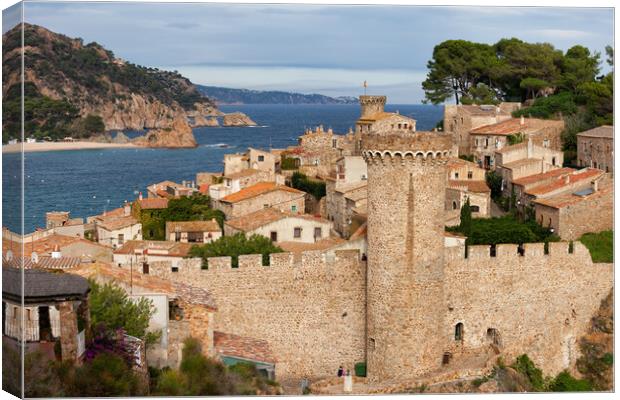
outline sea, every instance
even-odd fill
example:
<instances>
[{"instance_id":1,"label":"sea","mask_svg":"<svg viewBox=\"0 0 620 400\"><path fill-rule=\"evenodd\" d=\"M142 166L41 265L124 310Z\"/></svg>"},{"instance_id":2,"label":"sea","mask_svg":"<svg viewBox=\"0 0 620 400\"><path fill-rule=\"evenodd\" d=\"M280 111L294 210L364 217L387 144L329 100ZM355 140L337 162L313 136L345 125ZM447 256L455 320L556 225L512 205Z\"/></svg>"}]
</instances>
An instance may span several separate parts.
<instances>
[{"instance_id":1,"label":"sea","mask_svg":"<svg viewBox=\"0 0 620 400\"><path fill-rule=\"evenodd\" d=\"M132 201L151 184L165 180L171 180L177 182L195 180L196 173L222 171L224 154L244 152L248 147L263 149L282 148L297 144L298 137L307 129L322 125L325 130L332 128L334 132L343 134L353 127L360 114L359 105L236 105L218 107L224 112L241 111L251 117L260 126L254 127L206 127L193 129L199 147L190 149L111 149L75 150L25 153L24 170L24 232L28 233L45 226L45 213L49 211L71 211L71 216L84 218L121 206L125 200ZM3 216L2 225L15 232L20 232L20 153L2 154ZM399 113L417 119L417 130L431 130L443 117L443 106L423 105L401 105L391 104L386 106L386 111ZM141 132L124 132L132 138Z\"/></svg>"}]
</instances>

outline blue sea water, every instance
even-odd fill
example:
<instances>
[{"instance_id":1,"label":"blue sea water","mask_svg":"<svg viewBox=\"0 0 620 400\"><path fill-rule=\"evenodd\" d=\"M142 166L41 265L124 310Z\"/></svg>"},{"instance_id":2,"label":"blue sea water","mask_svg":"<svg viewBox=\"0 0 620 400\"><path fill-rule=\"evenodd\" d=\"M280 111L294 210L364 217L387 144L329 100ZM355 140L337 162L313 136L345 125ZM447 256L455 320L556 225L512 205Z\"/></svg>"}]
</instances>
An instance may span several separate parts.
<instances>
[{"instance_id":1,"label":"blue sea water","mask_svg":"<svg viewBox=\"0 0 620 400\"><path fill-rule=\"evenodd\" d=\"M240 105L219 107L223 112L242 111L258 123L260 127L209 127L193 129L199 147L192 149L113 149L25 153L25 216L24 221L25 233L45 225L45 211L70 211L72 216L85 218L119 206L126 200L131 201L150 184L165 180L177 181L194 180L197 172L222 171L224 154L246 151L247 147L264 148L283 148L295 144L306 127L311 128L321 124L327 129L331 127L337 133L346 133L359 116L359 105ZM19 210L20 154L3 154L3 225L16 232L20 230ZM417 119L417 130L431 130L443 116L443 107L427 105L386 105L386 111L397 112ZM222 143L229 147L221 148Z\"/></svg>"}]
</instances>

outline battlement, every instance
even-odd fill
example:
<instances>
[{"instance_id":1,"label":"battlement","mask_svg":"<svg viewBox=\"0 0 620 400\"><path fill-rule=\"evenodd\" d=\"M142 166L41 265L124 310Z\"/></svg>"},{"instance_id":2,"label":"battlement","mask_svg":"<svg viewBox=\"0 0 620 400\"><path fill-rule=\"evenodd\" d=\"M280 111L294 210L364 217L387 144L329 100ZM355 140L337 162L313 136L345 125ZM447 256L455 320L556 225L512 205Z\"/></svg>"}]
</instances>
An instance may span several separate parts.
<instances>
[{"instance_id":1,"label":"battlement","mask_svg":"<svg viewBox=\"0 0 620 400\"><path fill-rule=\"evenodd\" d=\"M403 152L426 155L430 153L435 155L439 154L445 157L449 156L453 147L451 137L434 132L417 131L414 133L395 130L392 130L379 133L374 132L362 135L362 151L375 153L388 151L393 152Z\"/></svg>"},{"instance_id":2,"label":"battlement","mask_svg":"<svg viewBox=\"0 0 620 400\"><path fill-rule=\"evenodd\" d=\"M462 260L470 260L473 262L492 261L498 265L507 265L512 266L516 263L520 262L529 263L536 265L552 260L563 260L568 258L575 259L582 259L591 261L591 257L589 251L581 242L576 241L572 243L572 252L570 242L549 242L546 251L544 243L526 243L521 247L516 244L500 244L496 245L494 250L492 245L473 245L468 247L466 255L464 246L456 246L445 249L445 259L447 263Z\"/></svg>"},{"instance_id":3,"label":"battlement","mask_svg":"<svg viewBox=\"0 0 620 400\"><path fill-rule=\"evenodd\" d=\"M232 273L249 270L262 271L272 271L286 269L298 269L327 268L334 269L354 265L361 265L361 256L359 250L337 250L332 254L321 251L307 251L300 253L276 253L270 254L268 266L263 264L263 258L261 254L242 255L238 256L238 267L232 268L232 256L209 257L205 267L201 258L190 258L182 260L175 267L170 261L158 261L150 264L150 274L166 278L172 278L177 274L185 275L190 274L210 274L227 271Z\"/></svg>"},{"instance_id":4,"label":"battlement","mask_svg":"<svg viewBox=\"0 0 620 400\"><path fill-rule=\"evenodd\" d=\"M380 104L385 105L387 100L387 96L383 95L360 95L359 98L360 105L376 104Z\"/></svg>"}]
</instances>

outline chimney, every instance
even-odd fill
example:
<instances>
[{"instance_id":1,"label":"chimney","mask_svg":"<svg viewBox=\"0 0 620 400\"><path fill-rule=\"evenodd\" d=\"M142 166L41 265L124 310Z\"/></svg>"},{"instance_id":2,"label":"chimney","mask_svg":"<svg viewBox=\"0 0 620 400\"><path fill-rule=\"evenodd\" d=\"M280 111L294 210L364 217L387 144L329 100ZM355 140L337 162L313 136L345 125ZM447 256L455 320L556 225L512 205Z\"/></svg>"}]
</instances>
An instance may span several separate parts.
<instances>
[{"instance_id":1,"label":"chimney","mask_svg":"<svg viewBox=\"0 0 620 400\"><path fill-rule=\"evenodd\" d=\"M126 199L124 205L124 216L129 216L130 214L130 206Z\"/></svg>"},{"instance_id":2,"label":"chimney","mask_svg":"<svg viewBox=\"0 0 620 400\"><path fill-rule=\"evenodd\" d=\"M599 191L598 190L598 179L593 181L592 182L592 190L595 192Z\"/></svg>"},{"instance_id":3,"label":"chimney","mask_svg":"<svg viewBox=\"0 0 620 400\"><path fill-rule=\"evenodd\" d=\"M139 192L139 200L143 200L143 196L142 192Z\"/></svg>"},{"instance_id":4,"label":"chimney","mask_svg":"<svg viewBox=\"0 0 620 400\"><path fill-rule=\"evenodd\" d=\"M53 250L51 254L51 258L56 259L62 258L61 257L61 253L58 245L55 245Z\"/></svg>"},{"instance_id":5,"label":"chimney","mask_svg":"<svg viewBox=\"0 0 620 400\"><path fill-rule=\"evenodd\" d=\"M525 119L523 115L520 118L520 125L523 126L525 125Z\"/></svg>"},{"instance_id":6,"label":"chimney","mask_svg":"<svg viewBox=\"0 0 620 400\"><path fill-rule=\"evenodd\" d=\"M528 138L527 149L527 158L532 158L533 156L533 143L531 138L532 137Z\"/></svg>"}]
</instances>

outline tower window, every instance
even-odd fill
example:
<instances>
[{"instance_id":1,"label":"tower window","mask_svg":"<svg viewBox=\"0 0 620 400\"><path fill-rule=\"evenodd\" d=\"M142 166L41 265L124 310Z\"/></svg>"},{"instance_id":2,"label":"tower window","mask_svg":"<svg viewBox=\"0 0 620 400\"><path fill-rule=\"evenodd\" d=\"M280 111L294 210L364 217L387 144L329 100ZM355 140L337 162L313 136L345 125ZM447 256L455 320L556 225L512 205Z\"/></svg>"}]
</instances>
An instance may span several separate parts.
<instances>
[{"instance_id":1,"label":"tower window","mask_svg":"<svg viewBox=\"0 0 620 400\"><path fill-rule=\"evenodd\" d=\"M464 330L463 323L460 322L456 324L455 329L455 340L457 341L461 341L463 340Z\"/></svg>"},{"instance_id":2,"label":"tower window","mask_svg":"<svg viewBox=\"0 0 620 400\"><path fill-rule=\"evenodd\" d=\"M452 205L453 210L456 210L457 208L457 203L458 202L454 201L453 200Z\"/></svg>"},{"instance_id":3,"label":"tower window","mask_svg":"<svg viewBox=\"0 0 620 400\"><path fill-rule=\"evenodd\" d=\"M472 171L468 171L468 179L473 179L473 173Z\"/></svg>"}]
</instances>

